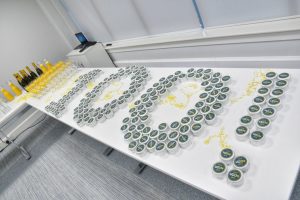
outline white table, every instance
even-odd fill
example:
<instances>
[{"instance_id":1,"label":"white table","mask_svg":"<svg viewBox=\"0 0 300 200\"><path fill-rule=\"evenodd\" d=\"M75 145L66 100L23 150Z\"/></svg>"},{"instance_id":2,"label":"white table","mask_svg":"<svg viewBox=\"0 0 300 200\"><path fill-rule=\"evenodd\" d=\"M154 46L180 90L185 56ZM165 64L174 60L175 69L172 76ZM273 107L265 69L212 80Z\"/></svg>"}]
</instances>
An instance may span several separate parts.
<instances>
[{"instance_id":1,"label":"white table","mask_svg":"<svg viewBox=\"0 0 300 200\"><path fill-rule=\"evenodd\" d=\"M205 192L222 199L247 199L251 200L256 199L288 199L291 193L298 173L300 161L300 142L299 125L298 127L300 108L299 103L300 96L299 83L300 70L290 69L280 70L276 69L275 72L289 72L292 76L289 87L283 102L283 107L279 112L276 120L272 124L271 129L267 136L266 144L258 147L253 146L248 142L240 142L235 139L234 135L234 131L238 125L239 118L244 115L255 94L246 97L234 104L227 103L225 111L218 117L218 122L213 126L206 127L204 132L201 136L193 138L193 144L186 149L182 149L177 153L173 155L166 153L164 154L148 153L142 156L136 154L128 150L128 143L123 140L123 135L120 131L121 122L124 117L128 116L128 108L121 109L115 114L113 118L108 120L103 123L99 123L93 128L85 126L80 128L73 120L73 110L78 104L85 92L75 98L68 107L68 111L58 120L107 145L139 161ZM211 168L213 163L219 160L218 156L221 149L218 140L213 140L208 144L203 143L207 137L219 131L222 126L228 135L227 142L237 153L245 155L250 159L250 168L245 177L245 182L241 187L235 188L226 183L225 179L219 180L212 176ZM230 85L232 92L231 97L241 96L255 72L259 71L259 69L252 69L220 68L215 70L231 76L234 80ZM174 120L178 120L186 113L168 105L160 105L160 108L155 110L151 115L155 125L162 121L170 122ZM147 84L145 90L148 88L161 77L173 73L177 70L187 70L178 68L149 68L152 78ZM49 100L32 98L27 101L28 104L40 110L45 112L44 108ZM110 74L118 70L110 67L109 69L103 69L104 73L95 81L98 83ZM67 87L70 87L71 83L67 83L65 87L52 94L52 99L57 100L65 92ZM192 97L192 102L197 98L198 94ZM83 69L81 73L89 71L91 69ZM98 106L105 104L102 101Z\"/></svg>"},{"instance_id":2,"label":"white table","mask_svg":"<svg viewBox=\"0 0 300 200\"><path fill-rule=\"evenodd\" d=\"M105 50L102 44L103 43L97 43L94 45L89 47L82 52L80 52L80 49L77 49L73 50L66 55L73 63L75 63L80 66L87 67L115 67L115 66L111 59Z\"/></svg>"},{"instance_id":3,"label":"white table","mask_svg":"<svg viewBox=\"0 0 300 200\"><path fill-rule=\"evenodd\" d=\"M0 128L2 127L15 117L18 113L22 111L27 105L25 102L17 102L15 99L15 101L8 103L8 105L11 109L4 115L0 118ZM6 143L7 137L7 135L2 135L2 133L0 133L1 140L0 141L0 151L2 151L8 144ZM16 99L18 99L17 97Z\"/></svg>"}]
</instances>

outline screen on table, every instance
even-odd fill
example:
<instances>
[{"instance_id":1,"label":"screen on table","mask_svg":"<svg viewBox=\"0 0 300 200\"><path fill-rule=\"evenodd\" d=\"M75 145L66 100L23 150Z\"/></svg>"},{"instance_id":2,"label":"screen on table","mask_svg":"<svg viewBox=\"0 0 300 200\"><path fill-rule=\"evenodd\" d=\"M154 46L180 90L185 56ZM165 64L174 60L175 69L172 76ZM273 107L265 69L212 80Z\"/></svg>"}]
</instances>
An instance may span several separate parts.
<instances>
[{"instance_id":1,"label":"screen on table","mask_svg":"<svg viewBox=\"0 0 300 200\"><path fill-rule=\"evenodd\" d=\"M82 32L78 32L80 33L76 33L75 35L80 42L82 44L87 43L85 42L89 42L88 41Z\"/></svg>"}]
</instances>

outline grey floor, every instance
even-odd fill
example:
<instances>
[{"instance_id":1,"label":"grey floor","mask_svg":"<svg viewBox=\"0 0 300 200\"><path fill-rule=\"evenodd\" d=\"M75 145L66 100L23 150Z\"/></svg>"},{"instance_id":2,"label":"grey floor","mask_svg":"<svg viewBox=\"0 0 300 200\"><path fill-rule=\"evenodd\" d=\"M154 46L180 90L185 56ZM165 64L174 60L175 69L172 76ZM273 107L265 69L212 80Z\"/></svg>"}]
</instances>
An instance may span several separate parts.
<instances>
[{"instance_id":1,"label":"grey floor","mask_svg":"<svg viewBox=\"0 0 300 200\"><path fill-rule=\"evenodd\" d=\"M138 164L138 162L116 151L107 157L101 154L106 148L106 146L76 131L72 136L67 134L69 127L60 123L53 119L49 118L29 132L22 134L16 141L21 143L29 150L32 155L31 160L26 161L16 149L10 146L0 153L0 200L13 200L26 199L30 200L65 199L138 199L200 199L209 200L215 198L204 193L153 169L148 167L142 174L138 175L133 172ZM294 190L291 199L300 199L300 176L299 176Z\"/></svg>"}]
</instances>

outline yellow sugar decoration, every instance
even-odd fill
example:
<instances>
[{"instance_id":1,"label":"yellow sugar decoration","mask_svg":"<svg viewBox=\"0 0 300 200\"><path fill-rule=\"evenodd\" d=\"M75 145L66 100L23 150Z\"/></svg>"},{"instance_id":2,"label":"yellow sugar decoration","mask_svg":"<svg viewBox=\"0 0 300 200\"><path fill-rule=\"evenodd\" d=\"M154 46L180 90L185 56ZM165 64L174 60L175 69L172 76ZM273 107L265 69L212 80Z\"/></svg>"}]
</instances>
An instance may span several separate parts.
<instances>
[{"instance_id":1,"label":"yellow sugar decoration","mask_svg":"<svg viewBox=\"0 0 300 200\"><path fill-rule=\"evenodd\" d=\"M194 82L190 83L188 83L186 87L187 88L191 88L195 90L197 90L199 87L198 83Z\"/></svg>"},{"instance_id":2,"label":"yellow sugar decoration","mask_svg":"<svg viewBox=\"0 0 300 200\"><path fill-rule=\"evenodd\" d=\"M20 103L18 102L23 102L27 100L32 97L33 97L33 94L31 93L25 93L27 94L23 95L19 98L18 98L17 102Z\"/></svg>"},{"instance_id":3,"label":"yellow sugar decoration","mask_svg":"<svg viewBox=\"0 0 300 200\"><path fill-rule=\"evenodd\" d=\"M250 96L254 95L253 94L257 89L261 83L262 81L266 79L266 73L270 71L271 70L267 70L264 72L263 70L259 70L259 71L254 72L253 77L248 83L243 94L241 96L237 97L235 97L231 98L230 103L232 104L240 102L240 101L246 97Z\"/></svg>"},{"instance_id":4,"label":"yellow sugar decoration","mask_svg":"<svg viewBox=\"0 0 300 200\"><path fill-rule=\"evenodd\" d=\"M87 84L87 88L90 90L94 88L93 87L96 85L92 82L90 82Z\"/></svg>"},{"instance_id":5,"label":"yellow sugar decoration","mask_svg":"<svg viewBox=\"0 0 300 200\"><path fill-rule=\"evenodd\" d=\"M163 104L168 104L174 107L179 109L183 109L188 105L189 101L188 97L186 95L185 97L185 101L184 103L180 103L177 101L177 97L174 95L168 95L168 96L161 100L160 102Z\"/></svg>"},{"instance_id":6,"label":"yellow sugar decoration","mask_svg":"<svg viewBox=\"0 0 300 200\"><path fill-rule=\"evenodd\" d=\"M77 75L73 76L71 80L73 81L71 82L76 82L79 78L80 75L76 74Z\"/></svg>"},{"instance_id":7,"label":"yellow sugar decoration","mask_svg":"<svg viewBox=\"0 0 300 200\"><path fill-rule=\"evenodd\" d=\"M129 109L134 108L135 107L133 102L130 102L128 105Z\"/></svg>"},{"instance_id":8,"label":"yellow sugar decoration","mask_svg":"<svg viewBox=\"0 0 300 200\"><path fill-rule=\"evenodd\" d=\"M110 90L112 91L107 91L104 95L102 99L102 100L106 101L110 100L114 97L118 95L120 95L124 92L121 90Z\"/></svg>"},{"instance_id":9,"label":"yellow sugar decoration","mask_svg":"<svg viewBox=\"0 0 300 200\"><path fill-rule=\"evenodd\" d=\"M168 95L166 98L166 100L171 101L172 101L176 100L176 96L172 95Z\"/></svg>"},{"instance_id":10,"label":"yellow sugar decoration","mask_svg":"<svg viewBox=\"0 0 300 200\"><path fill-rule=\"evenodd\" d=\"M232 147L227 143L227 136L228 136L223 127L219 130L219 132L207 137L204 141L204 144L209 145L212 140L217 139L219 142L219 144L222 149L224 148L228 148Z\"/></svg>"},{"instance_id":11,"label":"yellow sugar decoration","mask_svg":"<svg viewBox=\"0 0 300 200\"><path fill-rule=\"evenodd\" d=\"M68 92L72 90L72 87L68 87L64 92L62 96L65 95L67 95Z\"/></svg>"},{"instance_id":12,"label":"yellow sugar decoration","mask_svg":"<svg viewBox=\"0 0 300 200\"><path fill-rule=\"evenodd\" d=\"M107 101L111 99L112 99L114 91L109 91L105 94L104 95L103 100L106 101Z\"/></svg>"},{"instance_id":13,"label":"yellow sugar decoration","mask_svg":"<svg viewBox=\"0 0 300 200\"><path fill-rule=\"evenodd\" d=\"M49 102L53 99L52 98L50 95L45 101L45 103L48 103L46 104L51 103Z\"/></svg>"},{"instance_id":14,"label":"yellow sugar decoration","mask_svg":"<svg viewBox=\"0 0 300 200\"><path fill-rule=\"evenodd\" d=\"M123 93L123 89L122 91L121 89L123 85L123 83L118 81L119 82L114 81L116 82L112 82L111 85L112 87L113 85L113 89L110 90L104 93L103 98L100 100L104 101L108 101L117 96L119 96Z\"/></svg>"},{"instance_id":15,"label":"yellow sugar decoration","mask_svg":"<svg viewBox=\"0 0 300 200\"><path fill-rule=\"evenodd\" d=\"M191 82L193 83L188 83L184 85L183 86L180 90L179 89L180 93L176 95L177 94L171 94L167 95L164 99L161 99L160 103L170 105L178 109L185 109L189 104L190 100L193 95L198 93L200 89L199 86L200 85L196 82ZM184 98L184 102L179 102L178 98L183 96Z\"/></svg>"},{"instance_id":16,"label":"yellow sugar decoration","mask_svg":"<svg viewBox=\"0 0 300 200\"><path fill-rule=\"evenodd\" d=\"M124 84L122 83L118 81L119 82L115 81L114 82L113 81L111 85L116 86L114 87L119 87L119 88Z\"/></svg>"}]
</instances>

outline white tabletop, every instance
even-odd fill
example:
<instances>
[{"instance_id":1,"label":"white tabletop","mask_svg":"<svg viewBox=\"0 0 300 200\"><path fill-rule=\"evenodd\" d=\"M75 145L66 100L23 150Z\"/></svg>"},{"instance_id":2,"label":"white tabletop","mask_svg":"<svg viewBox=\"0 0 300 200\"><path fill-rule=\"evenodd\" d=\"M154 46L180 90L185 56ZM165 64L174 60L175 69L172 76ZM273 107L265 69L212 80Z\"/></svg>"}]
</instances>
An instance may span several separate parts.
<instances>
[{"instance_id":1,"label":"white tabletop","mask_svg":"<svg viewBox=\"0 0 300 200\"><path fill-rule=\"evenodd\" d=\"M273 70L277 72L289 72L292 76L289 87L283 100L283 107L278 113L277 117L271 126L271 130L267 134L266 143L262 146L255 147L248 142L240 142L235 139L234 132L238 125L239 118L245 114L256 92L244 95L246 88L251 89L256 82L260 81L259 76L255 76L258 72L267 70L253 69L219 68L215 68L214 70L231 76L233 80L230 86L232 91L231 98L237 100L233 103L226 104L224 112L219 116L216 124L212 126L207 126L202 135L193 138L193 143L187 149L181 149L175 154L167 154L147 153L142 156L136 154L128 150L128 143L123 139L123 135L120 131L121 122L124 117L128 116L128 107L122 109L117 112L112 119L107 120L103 124L99 123L94 127L79 127L73 120L73 109L78 105L80 100L91 87L85 91L71 102L66 113L58 120L107 145L162 172L201 190L222 199L247 199L251 200L256 199L288 199L291 193L298 173L300 161L300 139L299 128L297 124L299 120L300 106L298 106L300 97L300 84L299 80L300 74L300 70L293 69ZM217 137L213 137L208 144L207 138L214 135L219 132L223 126L226 137L225 143L233 148L238 155L246 155L250 161L250 166L249 170L245 175L245 181L243 185L237 188L229 185L225 179L219 180L214 177L211 170L213 163L219 160L218 156L221 149L221 144ZM162 121L169 122L179 119L185 115L187 109L193 106L200 90L192 96L187 107L182 109L173 106L166 102L162 104L152 113L151 117L155 126ZM44 107L48 104L50 100L57 100L70 89L73 83L70 80L65 87L46 97L39 99L30 98L27 103L40 110L45 112ZM186 69L174 68L149 68L152 78L147 84L144 91L148 88L161 77L171 74L178 70L186 71ZM118 70L114 68L106 68L100 78L95 81L96 84L101 81L110 74ZM97 107L105 104L105 100L97 101ZM126 88L128 84L125 80L121 90ZM84 69L79 73L85 73L91 69ZM252 83L252 87L249 87L249 83ZM108 88L104 92L108 91L112 88Z\"/></svg>"}]
</instances>

